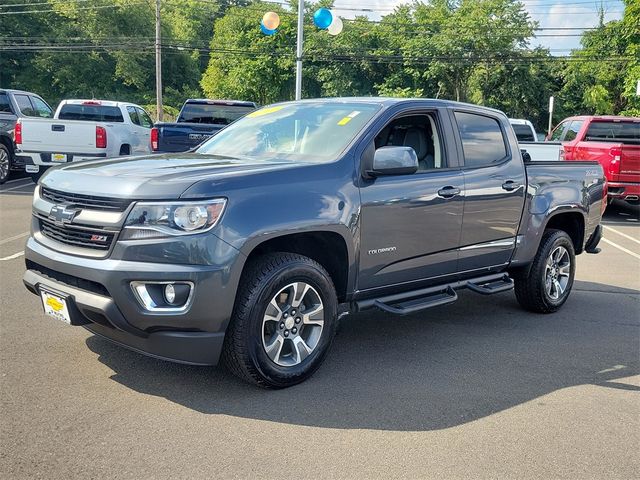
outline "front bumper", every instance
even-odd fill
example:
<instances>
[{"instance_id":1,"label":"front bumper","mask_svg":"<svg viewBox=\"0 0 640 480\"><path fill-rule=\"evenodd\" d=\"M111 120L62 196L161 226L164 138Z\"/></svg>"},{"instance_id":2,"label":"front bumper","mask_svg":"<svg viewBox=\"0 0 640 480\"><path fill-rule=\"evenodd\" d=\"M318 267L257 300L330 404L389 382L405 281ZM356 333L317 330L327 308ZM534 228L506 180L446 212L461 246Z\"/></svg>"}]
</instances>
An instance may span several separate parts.
<instances>
[{"instance_id":1,"label":"front bumper","mask_svg":"<svg viewBox=\"0 0 640 480\"><path fill-rule=\"evenodd\" d=\"M25 286L33 293L39 295L42 286L67 298L72 325L81 325L88 330L124 346L148 355L178 362L202 365L216 365L221 352L225 331L230 318L235 298L234 276L229 275L237 256L230 255L226 263L214 265L177 265L110 259L97 259L81 258L51 250L30 237L25 250L27 269L23 278ZM185 312L148 312L138 301L130 286L131 281L188 281L194 283L194 300Z\"/></svg>"}]
</instances>

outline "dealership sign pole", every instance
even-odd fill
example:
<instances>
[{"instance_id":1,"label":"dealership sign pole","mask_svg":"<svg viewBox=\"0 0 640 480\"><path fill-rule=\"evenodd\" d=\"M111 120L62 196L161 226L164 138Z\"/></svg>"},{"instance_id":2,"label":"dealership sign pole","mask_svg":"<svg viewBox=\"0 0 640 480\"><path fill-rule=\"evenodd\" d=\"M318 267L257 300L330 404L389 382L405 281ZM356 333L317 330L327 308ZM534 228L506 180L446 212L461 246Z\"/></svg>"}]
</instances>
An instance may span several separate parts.
<instances>
[{"instance_id":1,"label":"dealership sign pole","mask_svg":"<svg viewBox=\"0 0 640 480\"><path fill-rule=\"evenodd\" d=\"M302 64L303 44L304 12L304 0L299 0L298 5L297 32L296 61L296 69L295 92L295 99L300 100L302 96Z\"/></svg>"}]
</instances>

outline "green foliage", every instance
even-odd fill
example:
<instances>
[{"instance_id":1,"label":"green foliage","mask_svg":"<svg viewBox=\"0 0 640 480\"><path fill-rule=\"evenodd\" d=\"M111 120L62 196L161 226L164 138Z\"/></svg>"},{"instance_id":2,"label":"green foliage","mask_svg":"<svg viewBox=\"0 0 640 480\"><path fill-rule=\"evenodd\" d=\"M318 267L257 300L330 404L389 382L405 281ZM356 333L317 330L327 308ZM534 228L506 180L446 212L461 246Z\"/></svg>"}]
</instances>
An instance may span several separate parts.
<instances>
[{"instance_id":1,"label":"green foliage","mask_svg":"<svg viewBox=\"0 0 640 480\"><path fill-rule=\"evenodd\" d=\"M401 5L376 23L363 16L344 22L344 31L335 38L313 26L312 13L320 6L332 7L329 0L306 3L303 97L367 95L443 98L466 101L498 108L513 117L528 118L542 130L547 122L548 96L556 96L555 122L569 115L583 113L622 113L639 115L640 99L635 93L640 71L640 1L627 0L623 20L610 22L584 35L581 48L573 52L571 60L553 58L545 48L530 49L536 26L518 0L427 0ZM0 18L0 47L11 45L15 48L0 54L0 85L36 91L53 103L67 97L97 97L151 104L155 101L155 59L153 45L155 30L155 0L102 0L109 8L86 8L89 3L60 0L23 0L46 12ZM289 0L288 8L278 3L246 0L162 0L163 92L169 115L187 98L202 96L251 100L264 104L293 98L295 80L296 0ZM263 36L258 25L263 14L270 10L278 12L282 22L275 36ZM16 45L42 45L43 49L19 50Z\"/></svg>"}]
</instances>

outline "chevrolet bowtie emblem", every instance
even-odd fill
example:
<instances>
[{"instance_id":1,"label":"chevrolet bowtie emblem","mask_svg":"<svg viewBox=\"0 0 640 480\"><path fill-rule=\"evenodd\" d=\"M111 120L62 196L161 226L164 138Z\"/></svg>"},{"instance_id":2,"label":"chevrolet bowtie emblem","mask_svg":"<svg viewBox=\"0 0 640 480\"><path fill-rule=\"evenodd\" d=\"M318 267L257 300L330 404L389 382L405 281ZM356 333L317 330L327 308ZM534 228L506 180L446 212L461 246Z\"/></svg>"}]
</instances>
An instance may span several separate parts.
<instances>
[{"instance_id":1,"label":"chevrolet bowtie emblem","mask_svg":"<svg viewBox=\"0 0 640 480\"><path fill-rule=\"evenodd\" d=\"M53 221L57 225L63 225L71 223L74 218L81 210L79 209L69 207L62 205L56 205L51 208L48 218Z\"/></svg>"}]
</instances>

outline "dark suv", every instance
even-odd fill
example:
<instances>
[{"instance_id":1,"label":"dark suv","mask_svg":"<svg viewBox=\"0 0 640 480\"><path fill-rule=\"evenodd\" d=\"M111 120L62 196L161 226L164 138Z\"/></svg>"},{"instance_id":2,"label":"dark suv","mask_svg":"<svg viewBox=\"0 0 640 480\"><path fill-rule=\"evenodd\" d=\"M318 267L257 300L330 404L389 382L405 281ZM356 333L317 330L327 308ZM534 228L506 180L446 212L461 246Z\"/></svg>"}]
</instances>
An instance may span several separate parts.
<instances>
[{"instance_id":1,"label":"dark suv","mask_svg":"<svg viewBox=\"0 0 640 480\"><path fill-rule=\"evenodd\" d=\"M0 184L6 182L11 170L20 170L23 166L20 157L15 157L14 130L15 126L18 119L24 117L32 117L51 118L53 115L53 111L49 105L39 96L33 93L18 90L6 89L0 89Z\"/></svg>"}]
</instances>

